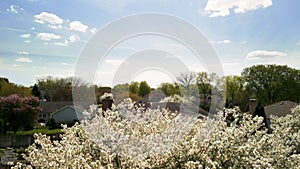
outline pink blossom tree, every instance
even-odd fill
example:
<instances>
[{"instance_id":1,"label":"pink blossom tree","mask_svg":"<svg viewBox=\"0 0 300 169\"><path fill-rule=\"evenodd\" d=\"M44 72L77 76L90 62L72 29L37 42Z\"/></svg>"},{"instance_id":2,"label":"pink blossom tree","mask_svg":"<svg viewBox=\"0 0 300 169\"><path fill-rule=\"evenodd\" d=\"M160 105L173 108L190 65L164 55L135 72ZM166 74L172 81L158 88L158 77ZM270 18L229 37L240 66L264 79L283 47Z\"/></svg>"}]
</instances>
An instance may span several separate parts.
<instances>
[{"instance_id":1,"label":"pink blossom tree","mask_svg":"<svg viewBox=\"0 0 300 169\"><path fill-rule=\"evenodd\" d=\"M13 131L14 133L15 134L19 128L29 129L32 128L37 119L40 109L39 104L40 102L38 98L33 96L23 97L18 96L17 94L15 94L5 97L0 97L0 119L3 119L4 123L4 127L8 129Z\"/></svg>"}]
</instances>

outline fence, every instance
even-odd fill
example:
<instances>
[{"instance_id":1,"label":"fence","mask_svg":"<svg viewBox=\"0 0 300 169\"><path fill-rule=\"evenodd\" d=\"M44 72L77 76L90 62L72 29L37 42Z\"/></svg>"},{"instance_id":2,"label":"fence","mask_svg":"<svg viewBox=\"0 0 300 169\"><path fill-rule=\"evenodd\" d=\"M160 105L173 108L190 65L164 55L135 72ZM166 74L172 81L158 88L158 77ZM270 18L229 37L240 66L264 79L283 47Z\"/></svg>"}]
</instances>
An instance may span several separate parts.
<instances>
[{"instance_id":1,"label":"fence","mask_svg":"<svg viewBox=\"0 0 300 169\"><path fill-rule=\"evenodd\" d=\"M22 147L26 147L34 143L34 139L33 135L15 135L17 136L9 135L3 135L5 136L0 136L0 148L12 147L13 148ZM52 135L48 135L53 139L57 139L59 138L59 134L54 134Z\"/></svg>"}]
</instances>

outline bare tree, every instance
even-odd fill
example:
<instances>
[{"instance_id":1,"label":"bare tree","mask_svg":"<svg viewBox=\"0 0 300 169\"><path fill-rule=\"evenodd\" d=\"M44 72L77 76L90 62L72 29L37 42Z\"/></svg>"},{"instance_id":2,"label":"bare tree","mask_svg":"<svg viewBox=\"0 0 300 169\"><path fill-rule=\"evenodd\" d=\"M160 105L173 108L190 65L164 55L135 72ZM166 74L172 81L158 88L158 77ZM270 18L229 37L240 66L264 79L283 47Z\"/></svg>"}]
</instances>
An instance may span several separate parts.
<instances>
[{"instance_id":1,"label":"bare tree","mask_svg":"<svg viewBox=\"0 0 300 169\"><path fill-rule=\"evenodd\" d=\"M191 85L195 83L196 77L196 73L194 72L183 72L185 73L181 73L176 79L178 83L186 89L188 89Z\"/></svg>"}]
</instances>

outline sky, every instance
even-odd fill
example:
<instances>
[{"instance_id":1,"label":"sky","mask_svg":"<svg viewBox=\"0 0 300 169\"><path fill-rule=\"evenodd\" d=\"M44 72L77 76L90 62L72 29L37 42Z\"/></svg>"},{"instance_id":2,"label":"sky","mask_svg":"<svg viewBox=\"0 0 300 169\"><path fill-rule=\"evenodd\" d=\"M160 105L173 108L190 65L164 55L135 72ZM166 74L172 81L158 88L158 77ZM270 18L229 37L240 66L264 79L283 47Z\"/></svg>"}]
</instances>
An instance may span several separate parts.
<instances>
[{"instance_id":1,"label":"sky","mask_svg":"<svg viewBox=\"0 0 300 169\"><path fill-rule=\"evenodd\" d=\"M90 74L93 83L103 86L112 86L117 83L146 80L152 87L156 87L161 83L175 80L176 74L158 65L171 65L169 70L207 71L209 66L205 62L206 57L211 57L206 54L204 48L202 55L204 62L195 55L192 50L179 41L168 36L155 34L143 34L123 39L107 52L105 56L87 60L98 63L87 63L85 69L79 66L85 61L83 56L91 41L96 41L102 45L107 42L99 36L110 25L129 16L138 15L145 13L153 13L167 15L186 21L186 25L192 25L205 37L215 52L218 59L216 63L224 75L239 75L244 68L258 64L274 64L287 65L293 68L300 69L300 13L298 8L300 4L299 0L284 1L280 0L137 0L91 0L87 1L73 0L0 0L0 77L5 77L14 83L27 86L33 86L38 79L49 75L57 77L67 77L72 76L80 71L85 73L84 77ZM138 25L124 23L105 32L105 36L117 39L118 33L124 30L139 29ZM194 36L181 25L169 29L178 31L187 37ZM155 23L161 19L143 20L141 16L137 23ZM94 57L99 53L100 48L95 49L88 54ZM152 67L138 68L147 63L153 63ZM168 19L160 25L153 25L159 28L168 24ZM181 64L171 63L175 58L179 60ZM165 63L161 62L168 57L173 59ZM162 54L162 59L152 54ZM149 48L155 52L145 53ZM120 77L126 77L121 82ZM154 50L165 51L160 53ZM94 74L88 71L95 70ZM154 58L157 62L152 62Z\"/></svg>"}]
</instances>

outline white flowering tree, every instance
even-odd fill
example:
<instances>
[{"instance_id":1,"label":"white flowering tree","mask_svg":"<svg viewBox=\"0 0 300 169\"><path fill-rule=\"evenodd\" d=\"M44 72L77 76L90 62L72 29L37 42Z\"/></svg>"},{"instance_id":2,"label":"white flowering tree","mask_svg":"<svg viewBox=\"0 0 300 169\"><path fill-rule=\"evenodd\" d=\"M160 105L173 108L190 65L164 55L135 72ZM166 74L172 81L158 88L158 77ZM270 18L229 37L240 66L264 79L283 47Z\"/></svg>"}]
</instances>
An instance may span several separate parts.
<instances>
[{"instance_id":1,"label":"white flowering tree","mask_svg":"<svg viewBox=\"0 0 300 169\"><path fill-rule=\"evenodd\" d=\"M291 114L281 118L272 117L271 122L271 126L273 130L272 134L267 134L267 129L261 128L264 126L262 118L258 117L253 118L249 115L245 114L241 117L238 108L230 109L225 109L225 114L233 114L234 119L229 126L222 112L213 118L197 119L192 123L191 127L186 128L182 127L187 122L191 122L192 118L182 115L173 114L167 110L146 110L135 107L133 102L129 98L111 111L105 111L103 117L100 109L100 112L87 114L87 120L70 128L64 127L60 141L51 141L50 138L40 134L35 135L35 143L27 149L24 157L30 164L24 164L18 163L12 168L133 168L299 168L300 164L300 156L299 152L300 138L300 106L296 107ZM93 109L88 112L95 112Z\"/></svg>"}]
</instances>

